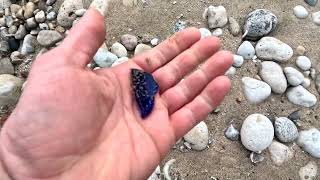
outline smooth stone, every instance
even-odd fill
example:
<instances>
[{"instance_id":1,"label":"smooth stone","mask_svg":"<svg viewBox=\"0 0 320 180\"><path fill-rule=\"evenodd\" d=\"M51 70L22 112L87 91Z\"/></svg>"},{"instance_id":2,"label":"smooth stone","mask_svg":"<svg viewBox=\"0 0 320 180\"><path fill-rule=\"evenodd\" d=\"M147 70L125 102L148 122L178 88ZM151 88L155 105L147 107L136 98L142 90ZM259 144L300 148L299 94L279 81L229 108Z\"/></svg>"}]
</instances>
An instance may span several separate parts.
<instances>
[{"instance_id":1,"label":"smooth stone","mask_svg":"<svg viewBox=\"0 0 320 180\"><path fill-rule=\"evenodd\" d=\"M153 38L150 42L152 46L157 46L158 45L160 40L157 38Z\"/></svg>"},{"instance_id":2,"label":"smooth stone","mask_svg":"<svg viewBox=\"0 0 320 180\"><path fill-rule=\"evenodd\" d=\"M239 68L243 65L244 59L242 56L238 55L233 55L233 66Z\"/></svg>"},{"instance_id":3,"label":"smooth stone","mask_svg":"<svg viewBox=\"0 0 320 180\"><path fill-rule=\"evenodd\" d=\"M14 25L12 26L8 29L9 34L15 34L17 31L17 26Z\"/></svg>"},{"instance_id":4,"label":"smooth stone","mask_svg":"<svg viewBox=\"0 0 320 180\"><path fill-rule=\"evenodd\" d=\"M79 9L75 11L75 15L79 16L77 17L82 17L86 12L88 10L84 9Z\"/></svg>"},{"instance_id":5,"label":"smooth stone","mask_svg":"<svg viewBox=\"0 0 320 180\"><path fill-rule=\"evenodd\" d=\"M14 76L9 74L4 74L0 75L0 107L3 106L14 106L17 102L21 94L21 89L23 82L20 78Z\"/></svg>"},{"instance_id":6,"label":"smooth stone","mask_svg":"<svg viewBox=\"0 0 320 180\"><path fill-rule=\"evenodd\" d=\"M48 13L46 17L47 19L47 20L51 21L55 19L56 19L57 15L58 14L54 11L52 11Z\"/></svg>"},{"instance_id":7,"label":"smooth stone","mask_svg":"<svg viewBox=\"0 0 320 180\"><path fill-rule=\"evenodd\" d=\"M13 75L14 73L14 68L10 60L10 58L4 58L0 59L0 75L3 74L9 74Z\"/></svg>"},{"instance_id":8,"label":"smooth stone","mask_svg":"<svg viewBox=\"0 0 320 180\"><path fill-rule=\"evenodd\" d=\"M300 118L301 117L300 110L297 110L293 112L288 116L288 119L292 120L294 122L298 121Z\"/></svg>"},{"instance_id":9,"label":"smooth stone","mask_svg":"<svg viewBox=\"0 0 320 180\"><path fill-rule=\"evenodd\" d=\"M99 67L104 68L111 67L111 65L119 58L116 55L108 51L107 49L103 48L99 48L99 49L95 55L94 58L93 58L95 62Z\"/></svg>"},{"instance_id":10,"label":"smooth stone","mask_svg":"<svg viewBox=\"0 0 320 180\"><path fill-rule=\"evenodd\" d=\"M271 145L270 145L268 149L271 155L271 158L275 165L280 166L284 163L288 161L293 158L294 154L293 150L290 149L290 148L283 144L276 141L273 141Z\"/></svg>"},{"instance_id":11,"label":"smooth stone","mask_svg":"<svg viewBox=\"0 0 320 180\"><path fill-rule=\"evenodd\" d=\"M289 60L293 55L293 49L288 45L277 39L273 37L264 37L260 40L259 40L256 46L256 51L257 57L263 60L267 60L281 62L285 62Z\"/></svg>"},{"instance_id":12,"label":"smooth stone","mask_svg":"<svg viewBox=\"0 0 320 180\"><path fill-rule=\"evenodd\" d=\"M34 17L30 18L26 20L26 25L27 29L31 30L37 27L37 23Z\"/></svg>"},{"instance_id":13,"label":"smooth stone","mask_svg":"<svg viewBox=\"0 0 320 180\"><path fill-rule=\"evenodd\" d=\"M6 25L6 19L7 18L4 17L0 18L0 25L1 27L5 27Z\"/></svg>"},{"instance_id":14,"label":"smooth stone","mask_svg":"<svg viewBox=\"0 0 320 180\"><path fill-rule=\"evenodd\" d=\"M271 11L264 9L257 9L247 15L244 27L244 37L255 40L267 35L272 32L276 28L278 21L277 17Z\"/></svg>"},{"instance_id":15,"label":"smooth stone","mask_svg":"<svg viewBox=\"0 0 320 180\"><path fill-rule=\"evenodd\" d=\"M115 54L116 55L120 58L121 57L127 57L128 55L126 48L121 44L118 42L114 43L111 47L111 53Z\"/></svg>"},{"instance_id":16,"label":"smooth stone","mask_svg":"<svg viewBox=\"0 0 320 180\"><path fill-rule=\"evenodd\" d=\"M138 44L135 49L134 55L138 55L139 54L152 49L149 45L143 44Z\"/></svg>"},{"instance_id":17,"label":"smooth stone","mask_svg":"<svg viewBox=\"0 0 320 180\"><path fill-rule=\"evenodd\" d=\"M248 41L244 41L239 47L237 51L237 54L241 56L245 59L248 60L248 59L252 59L254 57L255 53L255 49L252 44Z\"/></svg>"},{"instance_id":18,"label":"smooth stone","mask_svg":"<svg viewBox=\"0 0 320 180\"><path fill-rule=\"evenodd\" d=\"M45 22L46 18L46 15L44 11L40 11L35 15L35 19L38 23L42 23Z\"/></svg>"},{"instance_id":19,"label":"smooth stone","mask_svg":"<svg viewBox=\"0 0 320 180\"><path fill-rule=\"evenodd\" d=\"M23 55L27 55L35 52L35 47L37 38L34 36L29 34L27 35L26 35L22 44L21 49L21 54Z\"/></svg>"},{"instance_id":20,"label":"smooth stone","mask_svg":"<svg viewBox=\"0 0 320 180\"><path fill-rule=\"evenodd\" d=\"M54 45L58 42L63 39L63 36L61 34L56 31L50 30L41 30L38 35L37 38L37 40L41 46L48 47L50 47Z\"/></svg>"},{"instance_id":21,"label":"smooth stone","mask_svg":"<svg viewBox=\"0 0 320 180\"><path fill-rule=\"evenodd\" d=\"M1 0L0 5L0 9L5 9L10 7L12 3L11 2L10 0Z\"/></svg>"},{"instance_id":22,"label":"smooth stone","mask_svg":"<svg viewBox=\"0 0 320 180\"><path fill-rule=\"evenodd\" d=\"M311 61L308 57L304 56L299 56L296 61L296 65L302 70L306 71L310 69L312 65Z\"/></svg>"},{"instance_id":23,"label":"smooth stone","mask_svg":"<svg viewBox=\"0 0 320 180\"><path fill-rule=\"evenodd\" d=\"M206 149L207 146L209 141L209 135L208 128L205 122L202 121L187 133L184 137L184 139L185 141L190 143L192 149L200 151Z\"/></svg>"},{"instance_id":24,"label":"smooth stone","mask_svg":"<svg viewBox=\"0 0 320 180\"><path fill-rule=\"evenodd\" d=\"M128 61L129 61L129 58L127 57L122 57L118 59L112 64L111 68L112 67L119 65Z\"/></svg>"},{"instance_id":25,"label":"smooth stone","mask_svg":"<svg viewBox=\"0 0 320 180\"><path fill-rule=\"evenodd\" d=\"M120 40L122 45L124 45L125 46L127 50L132 51L135 49L138 43L138 40L136 36L128 34L124 34L126 35L121 36Z\"/></svg>"},{"instance_id":26,"label":"smooth stone","mask_svg":"<svg viewBox=\"0 0 320 180\"><path fill-rule=\"evenodd\" d=\"M15 39L21 40L22 39L27 35L27 31L24 25L20 25L16 33L15 34Z\"/></svg>"},{"instance_id":27,"label":"smooth stone","mask_svg":"<svg viewBox=\"0 0 320 180\"><path fill-rule=\"evenodd\" d=\"M11 51L15 51L19 49L20 45L20 44L19 40L14 39L16 38L10 37L8 40L8 44Z\"/></svg>"},{"instance_id":28,"label":"smooth stone","mask_svg":"<svg viewBox=\"0 0 320 180\"><path fill-rule=\"evenodd\" d=\"M313 68L311 68L310 71L310 75L311 79L314 79L312 80L316 79L316 70Z\"/></svg>"},{"instance_id":29,"label":"smooth stone","mask_svg":"<svg viewBox=\"0 0 320 180\"><path fill-rule=\"evenodd\" d=\"M316 180L318 168L316 163L312 161L311 160L308 164L300 168L299 173L300 180Z\"/></svg>"},{"instance_id":30,"label":"smooth stone","mask_svg":"<svg viewBox=\"0 0 320 180\"><path fill-rule=\"evenodd\" d=\"M304 80L302 84L303 87L307 89L308 88L311 86L311 80L307 78L304 78Z\"/></svg>"},{"instance_id":31,"label":"smooth stone","mask_svg":"<svg viewBox=\"0 0 320 180\"><path fill-rule=\"evenodd\" d=\"M235 141L239 140L240 133L239 132L233 125L234 124L230 124L227 129L226 129L224 133L227 138L233 141Z\"/></svg>"},{"instance_id":32,"label":"smooth stone","mask_svg":"<svg viewBox=\"0 0 320 180\"><path fill-rule=\"evenodd\" d=\"M271 95L271 87L266 83L262 81L258 80L249 77L245 77L243 78L242 79L242 84L244 91L245 96L249 103L256 104L262 103L264 101Z\"/></svg>"},{"instance_id":33,"label":"smooth stone","mask_svg":"<svg viewBox=\"0 0 320 180\"><path fill-rule=\"evenodd\" d=\"M203 14L203 18L206 19L209 27L211 29L222 27L224 27L228 22L228 17L226 9L222 6L208 6L210 7L206 8Z\"/></svg>"},{"instance_id":34,"label":"smooth stone","mask_svg":"<svg viewBox=\"0 0 320 180\"><path fill-rule=\"evenodd\" d=\"M315 6L317 4L318 0L304 0L307 4L311 6Z\"/></svg>"},{"instance_id":35,"label":"smooth stone","mask_svg":"<svg viewBox=\"0 0 320 180\"><path fill-rule=\"evenodd\" d=\"M39 26L40 30L49 30L50 29L47 23L40 23Z\"/></svg>"},{"instance_id":36,"label":"smooth stone","mask_svg":"<svg viewBox=\"0 0 320 180\"><path fill-rule=\"evenodd\" d=\"M307 9L300 5L296 5L298 6L295 6L293 10L294 14L297 18L303 19L307 18L309 14L307 10Z\"/></svg>"},{"instance_id":37,"label":"smooth stone","mask_svg":"<svg viewBox=\"0 0 320 180\"><path fill-rule=\"evenodd\" d=\"M201 34L201 39L203 39L207 37L211 37L212 35L211 31L206 28L200 28L199 30Z\"/></svg>"},{"instance_id":38,"label":"smooth stone","mask_svg":"<svg viewBox=\"0 0 320 180\"><path fill-rule=\"evenodd\" d=\"M319 26L320 26L320 11L313 13L312 16L312 20L314 23L315 24Z\"/></svg>"},{"instance_id":39,"label":"smooth stone","mask_svg":"<svg viewBox=\"0 0 320 180\"><path fill-rule=\"evenodd\" d=\"M307 51L305 47L303 46L298 46L296 49L298 55L302 56L306 54Z\"/></svg>"},{"instance_id":40,"label":"smooth stone","mask_svg":"<svg viewBox=\"0 0 320 180\"><path fill-rule=\"evenodd\" d=\"M36 36L38 35L40 30L36 29L34 29L30 31L30 34Z\"/></svg>"},{"instance_id":41,"label":"smooth stone","mask_svg":"<svg viewBox=\"0 0 320 180\"><path fill-rule=\"evenodd\" d=\"M21 8L21 6L17 4L11 4L10 8L10 12L13 14L16 14Z\"/></svg>"},{"instance_id":42,"label":"smooth stone","mask_svg":"<svg viewBox=\"0 0 320 180\"><path fill-rule=\"evenodd\" d=\"M287 92L287 97L290 102L296 105L297 105L309 108L310 107L314 106L316 104L317 100L316 96L312 94L307 90L304 87L300 86L290 88Z\"/></svg>"},{"instance_id":43,"label":"smooth stone","mask_svg":"<svg viewBox=\"0 0 320 180\"><path fill-rule=\"evenodd\" d=\"M274 128L275 126L275 132L276 136L281 142L286 143L292 142L296 140L299 134L298 135L298 130L295 124L289 119L285 117L280 117L275 120Z\"/></svg>"},{"instance_id":44,"label":"smooth stone","mask_svg":"<svg viewBox=\"0 0 320 180\"><path fill-rule=\"evenodd\" d=\"M287 80L290 85L295 86L301 85L304 81L304 75L296 69L292 67L286 67L285 69L284 67L284 72L287 78Z\"/></svg>"},{"instance_id":45,"label":"smooth stone","mask_svg":"<svg viewBox=\"0 0 320 180\"><path fill-rule=\"evenodd\" d=\"M57 1L55 0L46 0L46 4L47 6L51 6Z\"/></svg>"},{"instance_id":46,"label":"smooth stone","mask_svg":"<svg viewBox=\"0 0 320 180\"><path fill-rule=\"evenodd\" d=\"M174 25L173 31L176 32L178 32L186 28L187 24L187 22L180 20L178 20Z\"/></svg>"},{"instance_id":47,"label":"smooth stone","mask_svg":"<svg viewBox=\"0 0 320 180\"><path fill-rule=\"evenodd\" d=\"M241 129L241 140L243 145L249 150L255 152L259 152L264 150L269 147L272 142L274 135L274 129L272 124L270 120L265 116L261 114L253 114L249 116L248 116L243 123Z\"/></svg>"},{"instance_id":48,"label":"smooth stone","mask_svg":"<svg viewBox=\"0 0 320 180\"><path fill-rule=\"evenodd\" d=\"M307 152L312 156L316 158L320 158L320 132L319 130L315 128L310 128L312 129L301 131L300 132L297 141L297 143L303 150Z\"/></svg>"},{"instance_id":49,"label":"smooth stone","mask_svg":"<svg viewBox=\"0 0 320 180\"><path fill-rule=\"evenodd\" d=\"M22 54L18 51L15 51L11 53L10 58L12 63L15 64L21 64L22 63L24 59Z\"/></svg>"},{"instance_id":50,"label":"smooth stone","mask_svg":"<svg viewBox=\"0 0 320 180\"><path fill-rule=\"evenodd\" d=\"M83 9L84 7L82 0L65 0L61 6L58 13L57 17L57 21L59 25L66 28L70 28L73 24L73 22L76 18L75 11L79 9Z\"/></svg>"},{"instance_id":51,"label":"smooth stone","mask_svg":"<svg viewBox=\"0 0 320 180\"><path fill-rule=\"evenodd\" d=\"M228 28L230 33L234 36L235 36L239 35L240 31L240 26L236 19L232 17L229 17L229 28Z\"/></svg>"},{"instance_id":52,"label":"smooth stone","mask_svg":"<svg viewBox=\"0 0 320 180\"><path fill-rule=\"evenodd\" d=\"M36 6L33 2L29 2L25 5L24 18L27 19L33 17L34 13L33 15L34 10L35 12Z\"/></svg>"},{"instance_id":53,"label":"smooth stone","mask_svg":"<svg viewBox=\"0 0 320 180\"><path fill-rule=\"evenodd\" d=\"M226 71L225 75L229 77L231 77L235 75L236 73L236 68L232 66Z\"/></svg>"},{"instance_id":54,"label":"smooth stone","mask_svg":"<svg viewBox=\"0 0 320 180\"><path fill-rule=\"evenodd\" d=\"M261 78L269 85L271 86L272 91L278 94L282 94L286 91L287 87L287 81L282 69L280 65L274 62L270 61L265 61L261 63L261 68L259 73Z\"/></svg>"},{"instance_id":55,"label":"smooth stone","mask_svg":"<svg viewBox=\"0 0 320 180\"><path fill-rule=\"evenodd\" d=\"M19 9L17 13L15 15L18 19L22 20L26 19L24 17L24 8L20 8L22 9Z\"/></svg>"},{"instance_id":56,"label":"smooth stone","mask_svg":"<svg viewBox=\"0 0 320 180\"><path fill-rule=\"evenodd\" d=\"M318 92L320 95L320 74L318 74L315 80L315 85Z\"/></svg>"},{"instance_id":57,"label":"smooth stone","mask_svg":"<svg viewBox=\"0 0 320 180\"><path fill-rule=\"evenodd\" d=\"M220 28L215 29L212 33L212 36L214 36L218 37L223 35L223 30Z\"/></svg>"}]
</instances>

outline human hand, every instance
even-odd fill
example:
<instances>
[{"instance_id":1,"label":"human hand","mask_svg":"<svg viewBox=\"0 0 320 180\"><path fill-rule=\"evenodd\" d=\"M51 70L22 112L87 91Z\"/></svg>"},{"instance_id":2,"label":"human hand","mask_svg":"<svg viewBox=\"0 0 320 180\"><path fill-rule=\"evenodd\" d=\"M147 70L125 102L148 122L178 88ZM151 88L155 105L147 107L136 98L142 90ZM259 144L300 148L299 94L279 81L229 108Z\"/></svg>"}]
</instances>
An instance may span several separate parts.
<instances>
[{"instance_id":1,"label":"human hand","mask_svg":"<svg viewBox=\"0 0 320 180\"><path fill-rule=\"evenodd\" d=\"M135 57L128 62L111 68L92 71L86 67L105 38L105 28L103 16L95 10L91 9L69 34L61 45L38 58L34 63L28 78L28 83L16 108L7 121L1 131L1 154L2 162L11 178L27 180L44 179L48 180L59 179L146 179L169 151L174 143L199 122L205 118L223 99L228 92L230 87L229 81L226 77L222 76L232 63L232 57L228 52L219 51L219 42L217 38L213 37L200 40L200 32L195 28L191 28L178 33L150 51ZM160 86L160 93L156 95L154 111L145 119L141 119L130 85L130 72L132 68L141 69L152 74ZM192 72L201 63L207 60L200 68ZM185 81L180 80L187 75Z\"/></svg>"}]
</instances>

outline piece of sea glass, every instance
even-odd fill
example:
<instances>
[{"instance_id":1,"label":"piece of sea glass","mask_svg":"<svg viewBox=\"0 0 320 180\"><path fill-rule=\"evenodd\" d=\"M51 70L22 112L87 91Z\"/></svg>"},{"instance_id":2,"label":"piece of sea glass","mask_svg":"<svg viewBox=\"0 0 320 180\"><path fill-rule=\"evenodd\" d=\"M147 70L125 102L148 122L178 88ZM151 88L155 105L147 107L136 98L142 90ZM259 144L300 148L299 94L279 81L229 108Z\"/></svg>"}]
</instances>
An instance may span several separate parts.
<instances>
[{"instance_id":1,"label":"piece of sea glass","mask_svg":"<svg viewBox=\"0 0 320 180\"><path fill-rule=\"evenodd\" d=\"M140 112L140 114L143 119L147 117L152 111L154 106L155 96L159 90L159 87L157 83L151 74L137 69L132 69L131 72L131 80L132 86L134 93Z\"/></svg>"}]
</instances>

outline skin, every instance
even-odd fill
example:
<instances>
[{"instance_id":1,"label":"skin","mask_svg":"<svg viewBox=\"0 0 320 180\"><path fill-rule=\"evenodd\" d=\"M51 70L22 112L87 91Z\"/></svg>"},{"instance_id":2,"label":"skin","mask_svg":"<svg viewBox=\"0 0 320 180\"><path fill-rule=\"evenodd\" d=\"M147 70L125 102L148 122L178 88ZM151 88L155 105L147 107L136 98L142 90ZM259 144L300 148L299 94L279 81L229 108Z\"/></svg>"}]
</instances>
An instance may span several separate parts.
<instances>
[{"instance_id":1,"label":"skin","mask_svg":"<svg viewBox=\"0 0 320 180\"><path fill-rule=\"evenodd\" d=\"M221 102L230 89L230 83L227 77L222 76L232 63L232 55L228 52L220 51L220 44L218 38L212 37L200 40L200 32L195 28L189 28L178 33L153 49L135 57L128 62L112 68L101 69L93 71L86 67L97 50L105 40L105 30L104 17L97 11L92 8L72 30L61 45L36 59L31 70L28 81L17 106L1 130L0 139L0 153L3 172L0 176L10 175L6 179L40 180L73 179L81 180L94 179L98 180L103 179L146 179L170 150L173 144L199 122L205 119L208 114ZM130 71L133 67L153 74L160 87L160 91L155 98L155 107L151 115L142 121L130 85ZM199 63L206 62L198 68Z\"/></svg>"}]
</instances>

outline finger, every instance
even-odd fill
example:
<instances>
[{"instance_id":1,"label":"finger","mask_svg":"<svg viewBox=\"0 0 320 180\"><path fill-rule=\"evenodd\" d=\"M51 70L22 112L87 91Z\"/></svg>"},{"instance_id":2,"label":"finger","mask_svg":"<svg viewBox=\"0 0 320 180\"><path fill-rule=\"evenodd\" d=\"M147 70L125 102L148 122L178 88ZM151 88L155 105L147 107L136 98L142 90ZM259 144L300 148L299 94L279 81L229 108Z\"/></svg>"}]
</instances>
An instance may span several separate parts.
<instances>
[{"instance_id":1,"label":"finger","mask_svg":"<svg viewBox=\"0 0 320 180\"><path fill-rule=\"evenodd\" d=\"M145 71L151 73L155 71L157 69L161 67L194 44L195 43L200 40L201 36L199 30L196 28L188 28L177 33L172 37L168 39L154 48L152 50L137 56L133 58L133 61L138 65Z\"/></svg>"},{"instance_id":2,"label":"finger","mask_svg":"<svg viewBox=\"0 0 320 180\"><path fill-rule=\"evenodd\" d=\"M233 61L233 57L230 53L225 51L221 51L212 56L204 65L194 72L183 81L177 85L169 89L165 92L161 96L164 101L167 105L169 113L170 114L174 113L177 110L194 99L206 86L209 83L215 78L224 74L228 69L231 65Z\"/></svg>"},{"instance_id":3,"label":"finger","mask_svg":"<svg viewBox=\"0 0 320 180\"><path fill-rule=\"evenodd\" d=\"M66 60L71 61L71 63L75 64L79 66L84 67L92 60L92 58L102 44L105 40L105 27L104 18L98 10L92 8L88 10L78 23L72 28L68 35L59 47L61 51L62 49L66 55L71 58L65 58Z\"/></svg>"},{"instance_id":4,"label":"finger","mask_svg":"<svg viewBox=\"0 0 320 180\"><path fill-rule=\"evenodd\" d=\"M176 112L170 116L171 120L171 124L176 134L176 138L180 138L197 124L201 121L205 119L207 115L221 103L225 96L230 90L230 82L228 78L224 76L221 76L212 81L203 91L200 95L196 97L193 101L186 105Z\"/></svg>"},{"instance_id":5,"label":"finger","mask_svg":"<svg viewBox=\"0 0 320 180\"><path fill-rule=\"evenodd\" d=\"M211 56L218 51L220 47L220 43L218 38L214 37L209 37L211 38L206 38L201 40L195 44L189 49L185 51L170 62L166 65L159 69L153 74L155 78L159 84L160 88L160 92L163 92L175 85L185 76L188 74L200 64L206 60Z\"/></svg>"}]
</instances>

